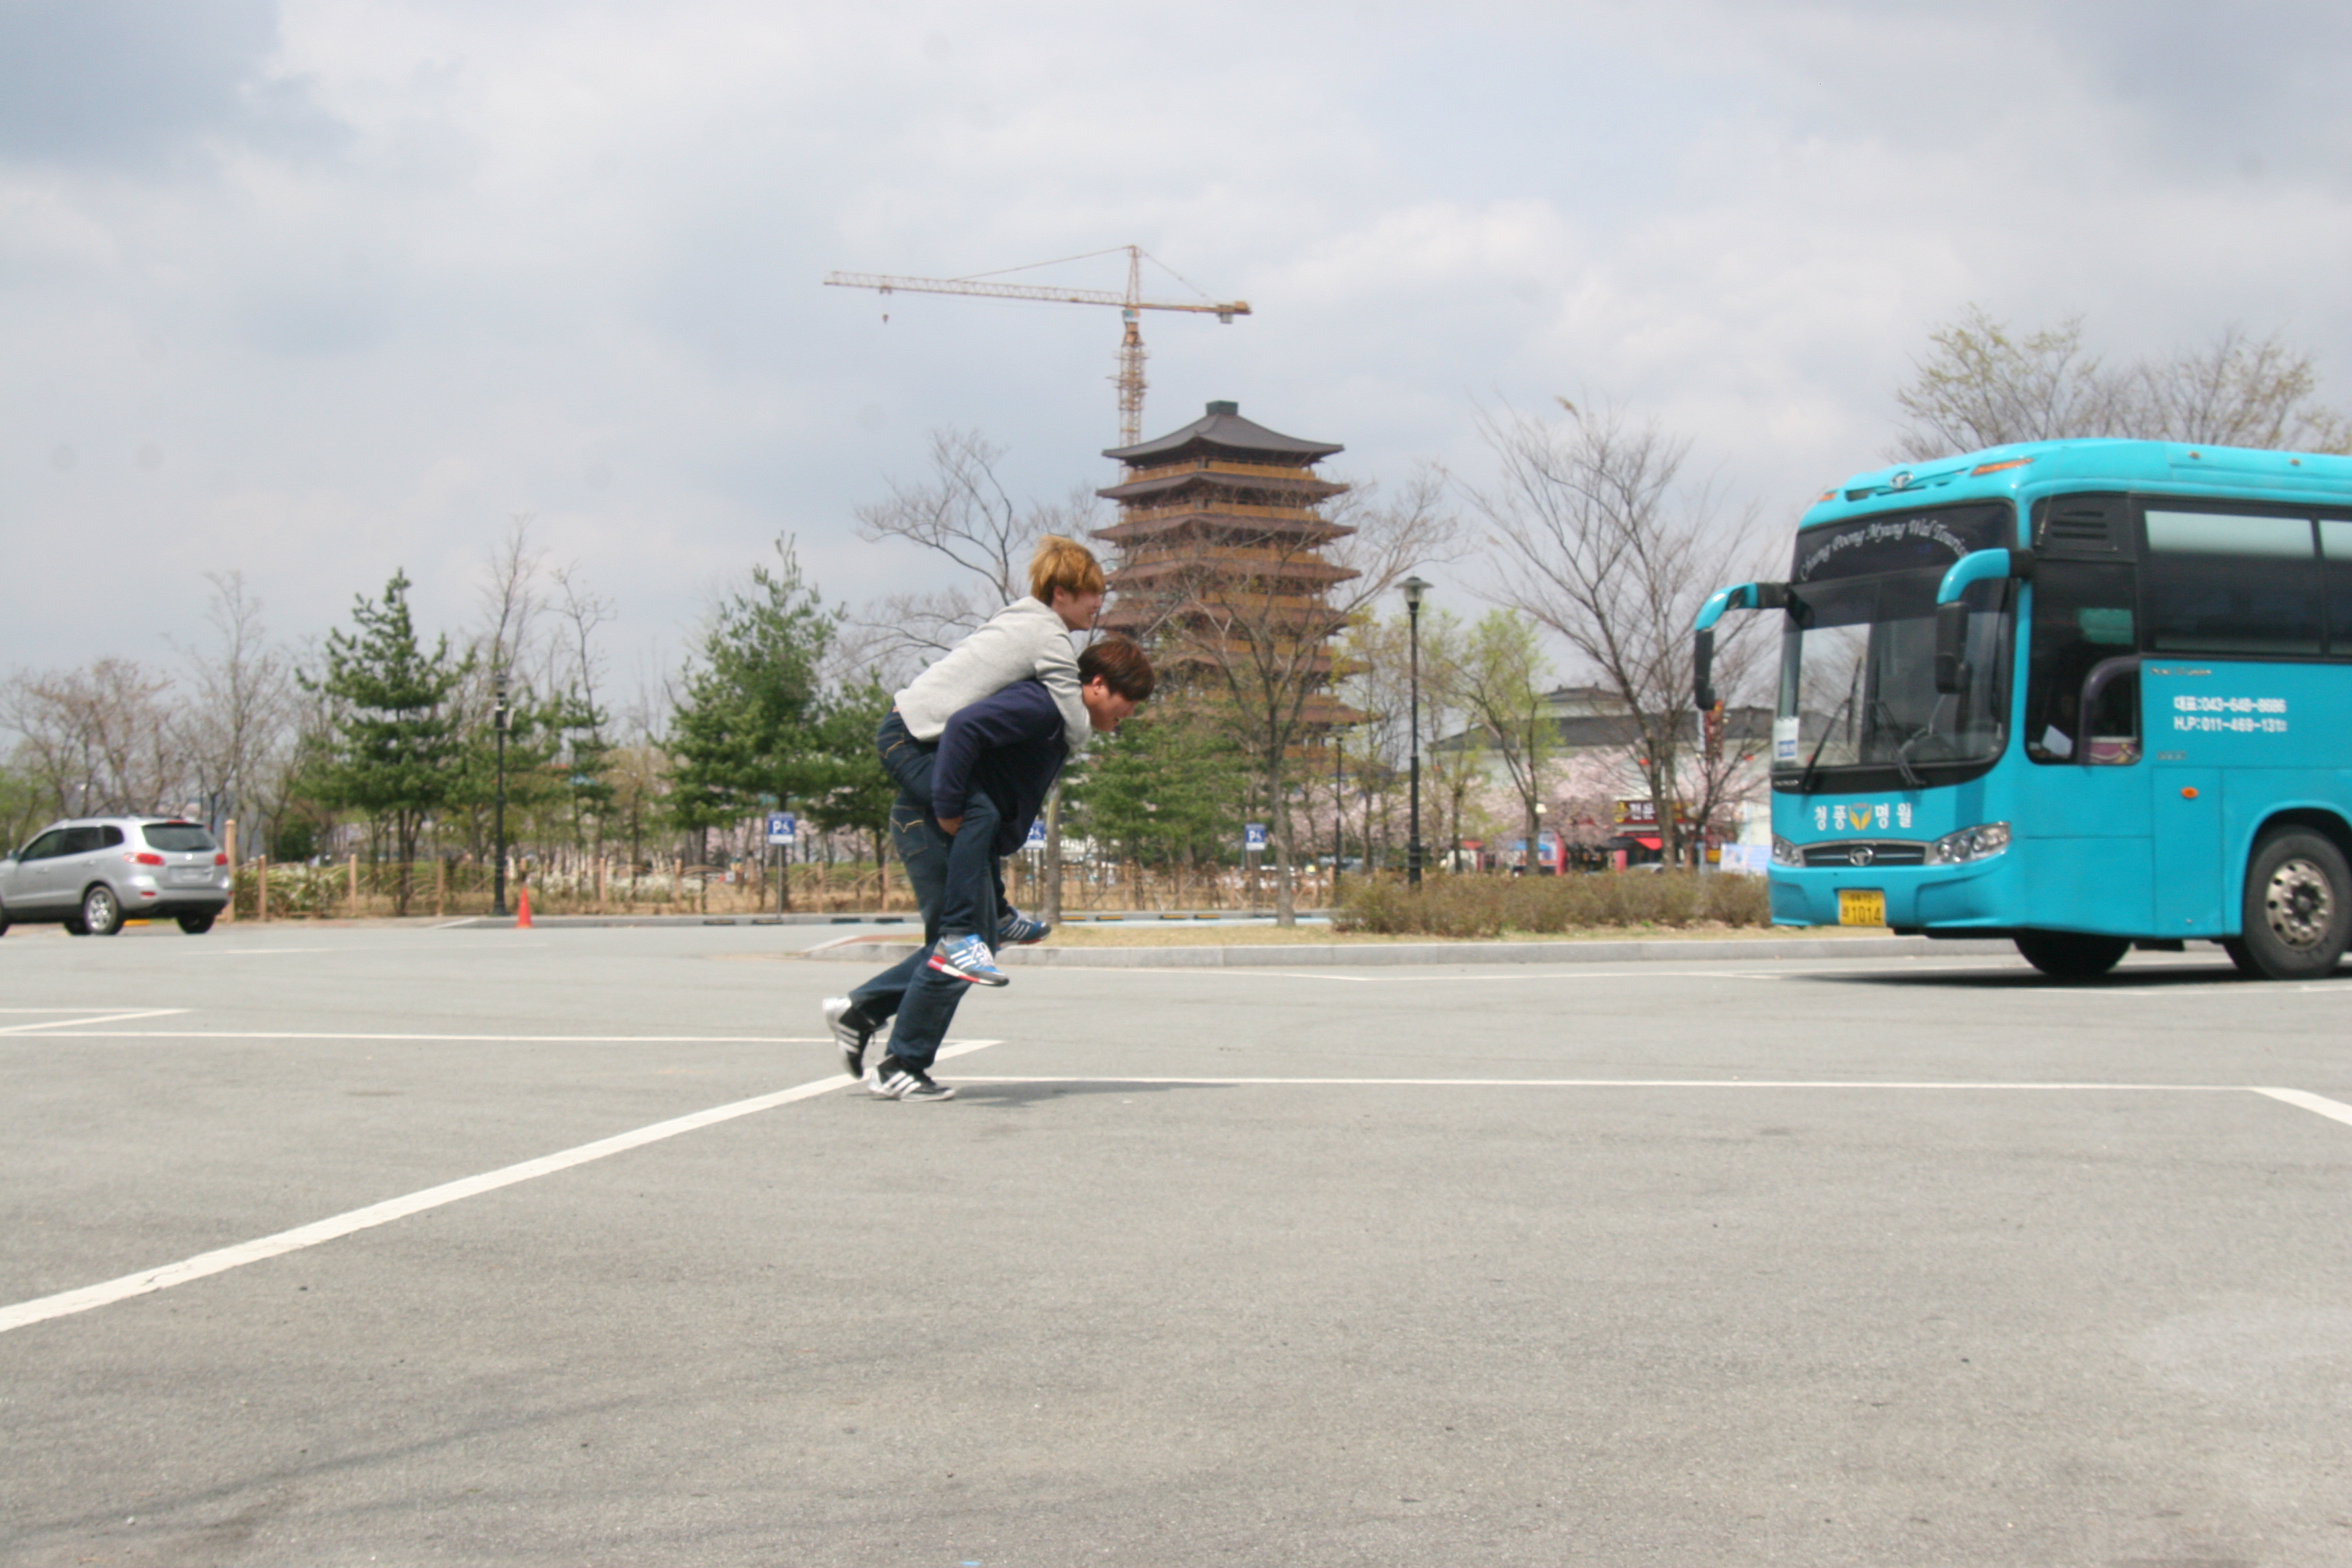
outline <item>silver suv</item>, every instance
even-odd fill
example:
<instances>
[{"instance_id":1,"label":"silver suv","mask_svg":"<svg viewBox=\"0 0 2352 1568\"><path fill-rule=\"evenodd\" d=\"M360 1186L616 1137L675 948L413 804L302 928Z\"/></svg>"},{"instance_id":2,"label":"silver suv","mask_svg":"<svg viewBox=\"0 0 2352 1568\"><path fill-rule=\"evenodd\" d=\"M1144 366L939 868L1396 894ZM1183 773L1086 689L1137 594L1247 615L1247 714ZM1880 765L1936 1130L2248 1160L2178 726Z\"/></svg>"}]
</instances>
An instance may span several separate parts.
<instances>
[{"instance_id":1,"label":"silver suv","mask_svg":"<svg viewBox=\"0 0 2352 1568\"><path fill-rule=\"evenodd\" d=\"M142 816L75 818L53 824L22 848L0 860L0 933L13 923L61 922L71 935L113 935L127 919L172 916L191 935L207 931L230 898L231 871L226 856L202 824Z\"/></svg>"}]
</instances>

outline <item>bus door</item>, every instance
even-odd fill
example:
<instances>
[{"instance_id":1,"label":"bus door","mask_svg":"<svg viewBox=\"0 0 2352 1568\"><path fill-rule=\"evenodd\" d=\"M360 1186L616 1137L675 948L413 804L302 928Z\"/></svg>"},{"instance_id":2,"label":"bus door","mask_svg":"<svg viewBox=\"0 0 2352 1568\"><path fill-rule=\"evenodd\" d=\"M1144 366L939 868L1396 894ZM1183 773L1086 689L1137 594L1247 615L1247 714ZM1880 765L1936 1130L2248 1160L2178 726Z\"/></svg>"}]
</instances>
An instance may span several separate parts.
<instances>
[{"instance_id":1,"label":"bus door","mask_svg":"<svg viewBox=\"0 0 2352 1568\"><path fill-rule=\"evenodd\" d=\"M2212 685L2210 668L2198 668L2194 676L2183 676L2184 664L2159 657L2146 659L2142 671L2147 712L2150 717L2152 849L2156 934L2168 937L2219 936L2227 932L2222 858L2223 771L2199 759L2200 749L2167 723L2183 696L2200 700Z\"/></svg>"},{"instance_id":2,"label":"bus door","mask_svg":"<svg viewBox=\"0 0 2352 1568\"><path fill-rule=\"evenodd\" d=\"M2028 894L2033 921L2054 928L2131 933L2147 930L2151 918L2150 774L2144 746L2132 570L2126 563L2042 561L2032 582L2028 678L2023 696L2023 753L2032 765L2017 774L2017 837L2033 843Z\"/></svg>"}]
</instances>

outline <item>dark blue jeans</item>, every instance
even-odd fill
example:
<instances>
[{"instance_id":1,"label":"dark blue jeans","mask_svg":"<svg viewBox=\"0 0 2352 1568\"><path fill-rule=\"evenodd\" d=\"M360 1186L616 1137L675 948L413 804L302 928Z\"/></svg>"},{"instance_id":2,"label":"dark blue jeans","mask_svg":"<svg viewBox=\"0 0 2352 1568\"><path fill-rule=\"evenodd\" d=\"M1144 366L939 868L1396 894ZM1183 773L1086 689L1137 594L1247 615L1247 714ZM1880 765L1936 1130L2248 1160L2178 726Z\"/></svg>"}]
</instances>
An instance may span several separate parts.
<instances>
[{"instance_id":1,"label":"dark blue jeans","mask_svg":"<svg viewBox=\"0 0 2352 1568\"><path fill-rule=\"evenodd\" d=\"M945 837L950 852L941 902L935 912L927 905L926 942L978 933L993 949L1006 905L1000 861L992 849L1001 823L994 803L977 791L967 797L966 813L957 834ZM877 729L877 742L883 764L900 789L902 801L911 799L929 816L937 743L914 740L895 708Z\"/></svg>"},{"instance_id":2,"label":"dark blue jeans","mask_svg":"<svg viewBox=\"0 0 2352 1568\"><path fill-rule=\"evenodd\" d=\"M890 835L925 919L925 943L914 952L851 992L854 1016L877 1028L896 1016L888 1054L908 1066L929 1069L970 983L929 968L927 962L939 937L940 908L944 896L948 872L949 839L931 819L928 806L903 789L891 812Z\"/></svg>"}]
</instances>

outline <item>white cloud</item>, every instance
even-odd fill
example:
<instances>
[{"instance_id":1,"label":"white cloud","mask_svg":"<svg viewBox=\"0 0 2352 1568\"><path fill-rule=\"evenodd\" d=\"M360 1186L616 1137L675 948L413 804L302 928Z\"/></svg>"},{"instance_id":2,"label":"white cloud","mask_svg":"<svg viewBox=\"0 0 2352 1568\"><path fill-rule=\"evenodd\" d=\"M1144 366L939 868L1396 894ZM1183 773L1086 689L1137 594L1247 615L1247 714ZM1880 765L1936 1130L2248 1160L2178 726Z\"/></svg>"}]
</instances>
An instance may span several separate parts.
<instances>
[{"instance_id":1,"label":"white cloud","mask_svg":"<svg viewBox=\"0 0 2352 1568\"><path fill-rule=\"evenodd\" d=\"M2274 5L2238 26L2194 5L1810 4L1190 7L1181 17L1088 6L784 8L744 0L552 6L343 0L206 0L182 56L142 55L146 99L92 64L89 29L43 34L44 57L87 97L57 123L0 117L0 507L17 582L71 582L97 547L176 582L130 619L93 616L59 594L20 595L0 637L0 664L156 653L200 616L202 570L244 568L287 633L323 627L405 564L427 625L471 614L470 574L515 511L535 512L544 546L619 602L631 647L689 621L709 583L789 531L828 595L860 601L930 570L855 543L847 516L941 424L981 427L1013 450L1016 480L1043 495L1105 474L1117 321L1108 311L823 289L831 268L952 275L1139 241L1214 295L1252 300L1248 321L1149 317L1155 430L1228 396L1273 426L1348 444L1350 470L1397 475L1423 456L1477 468L1473 402L1602 395L1684 428L1732 489L1778 517L1887 448L1893 386L1933 325L1973 300L2023 323L2080 312L2119 356L2201 339L2227 321L2288 330L2352 394L2336 258L2347 238L2346 115L2327 90L2352 52L2347 22L2318 5ZM72 6L0 11L0 58L24 26ZM1053 275L1115 286L1114 259ZM98 103L122 115L105 138L86 133Z\"/></svg>"}]
</instances>

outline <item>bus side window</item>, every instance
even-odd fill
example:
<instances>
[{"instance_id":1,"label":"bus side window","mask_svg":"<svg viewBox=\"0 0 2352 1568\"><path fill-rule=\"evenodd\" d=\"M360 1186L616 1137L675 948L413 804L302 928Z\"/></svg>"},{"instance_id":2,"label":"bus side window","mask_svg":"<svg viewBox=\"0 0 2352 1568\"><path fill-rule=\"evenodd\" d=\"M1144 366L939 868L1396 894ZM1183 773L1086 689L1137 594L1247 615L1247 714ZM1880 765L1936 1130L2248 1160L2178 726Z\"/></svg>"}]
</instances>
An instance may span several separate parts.
<instances>
[{"instance_id":1,"label":"bus side window","mask_svg":"<svg viewBox=\"0 0 2352 1568\"><path fill-rule=\"evenodd\" d=\"M2032 584L2032 612L2024 737L2026 755L2038 763L2076 762L2078 748L2087 742L2095 745L2094 760L2133 761L2138 756L2138 683L2136 674L2110 682L2099 697L2087 731L2078 711L2084 679L2098 662L2135 651L2133 572L2129 565L2043 561Z\"/></svg>"},{"instance_id":2,"label":"bus side window","mask_svg":"<svg viewBox=\"0 0 2352 1568\"><path fill-rule=\"evenodd\" d=\"M2322 553L2326 558L2323 569L2330 654L2338 657L2352 656L2352 521L2322 519L2318 525Z\"/></svg>"},{"instance_id":3,"label":"bus side window","mask_svg":"<svg viewBox=\"0 0 2352 1568\"><path fill-rule=\"evenodd\" d=\"M2150 510L2147 513L2148 552L2142 567L2150 651L2289 657L2314 657L2321 651L2321 607L2311 523L2308 519Z\"/></svg>"}]
</instances>

